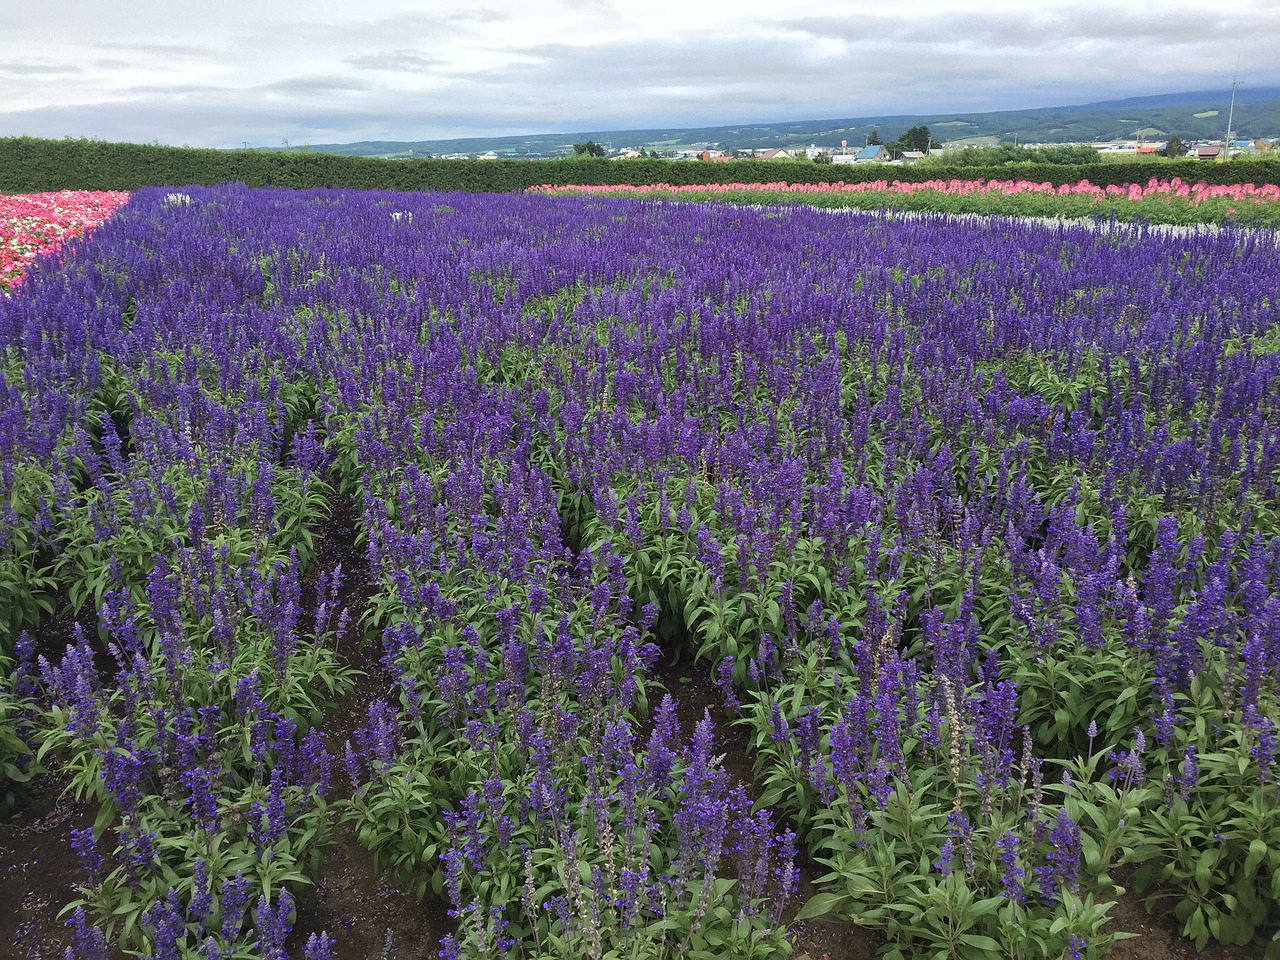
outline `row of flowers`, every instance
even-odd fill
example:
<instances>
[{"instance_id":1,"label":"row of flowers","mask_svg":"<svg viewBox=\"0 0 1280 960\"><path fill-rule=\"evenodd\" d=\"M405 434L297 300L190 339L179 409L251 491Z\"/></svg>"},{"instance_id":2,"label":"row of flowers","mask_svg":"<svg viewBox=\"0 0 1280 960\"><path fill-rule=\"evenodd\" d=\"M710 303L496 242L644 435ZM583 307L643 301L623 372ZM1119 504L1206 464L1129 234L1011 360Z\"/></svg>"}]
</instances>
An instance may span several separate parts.
<instances>
[{"instance_id":1,"label":"row of flowers","mask_svg":"<svg viewBox=\"0 0 1280 960\"><path fill-rule=\"evenodd\" d=\"M1228 199L1242 202L1271 203L1280 201L1280 185L1215 185L1202 182L1190 183L1176 177L1168 180L1152 178L1145 184L1096 185L1085 179L1073 184L1054 185L1050 183L1021 180L986 180L936 179L916 183L882 179L859 183L834 182L813 184L784 182L675 185L663 183L647 185L539 185L529 191L553 195L578 193L628 195L768 193L773 194L845 194L888 193L907 195L929 192L962 196L1038 194L1056 196L1079 196L1101 201L1117 198L1139 201L1159 197L1185 198L1194 205L1208 200Z\"/></svg>"},{"instance_id":2,"label":"row of flowers","mask_svg":"<svg viewBox=\"0 0 1280 960\"><path fill-rule=\"evenodd\" d=\"M41 254L53 251L70 238L82 236L98 226L128 199L129 193L114 191L64 191L0 197L0 290L17 286L29 265Z\"/></svg>"}]
</instances>

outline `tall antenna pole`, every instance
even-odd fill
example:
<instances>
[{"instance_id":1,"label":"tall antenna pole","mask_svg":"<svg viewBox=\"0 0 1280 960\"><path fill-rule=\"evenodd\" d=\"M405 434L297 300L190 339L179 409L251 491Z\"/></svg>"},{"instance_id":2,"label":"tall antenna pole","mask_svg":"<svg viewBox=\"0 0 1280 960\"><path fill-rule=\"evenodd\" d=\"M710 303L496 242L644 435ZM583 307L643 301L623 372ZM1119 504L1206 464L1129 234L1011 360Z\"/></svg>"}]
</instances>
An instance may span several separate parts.
<instances>
[{"instance_id":1,"label":"tall antenna pole","mask_svg":"<svg viewBox=\"0 0 1280 960\"><path fill-rule=\"evenodd\" d=\"M1224 143L1223 159L1228 159L1231 142L1231 133L1233 120L1234 104L1236 90L1239 85L1238 74L1233 79L1232 89L1226 136Z\"/></svg>"}]
</instances>

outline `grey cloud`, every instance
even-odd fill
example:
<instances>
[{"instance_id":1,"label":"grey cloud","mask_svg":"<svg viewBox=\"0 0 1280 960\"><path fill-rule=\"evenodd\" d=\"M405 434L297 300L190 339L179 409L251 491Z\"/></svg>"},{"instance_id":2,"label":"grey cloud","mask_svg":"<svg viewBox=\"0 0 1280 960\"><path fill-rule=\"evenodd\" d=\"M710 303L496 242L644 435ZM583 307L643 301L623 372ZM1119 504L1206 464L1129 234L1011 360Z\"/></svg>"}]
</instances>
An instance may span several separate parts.
<instances>
[{"instance_id":1,"label":"grey cloud","mask_svg":"<svg viewBox=\"0 0 1280 960\"><path fill-rule=\"evenodd\" d=\"M507 63L470 76L458 96L473 97L507 91L512 105L533 113L592 124L594 129L625 126L617 119L622 112L654 119L681 116L698 123L765 121L794 117L849 116L889 113L998 110L1111 97L1187 89L1217 81L1221 63L1216 56L1168 57L1153 49L1118 57L1108 48L1052 57L1041 49L1007 49L952 42L921 49L917 39L829 51L809 34L788 31L772 36L680 38L658 45L635 40L584 46L552 44L527 48ZM1267 39L1254 38L1240 49L1264 59ZM1166 85L1175 76L1177 87Z\"/></svg>"},{"instance_id":2,"label":"grey cloud","mask_svg":"<svg viewBox=\"0 0 1280 960\"><path fill-rule=\"evenodd\" d=\"M131 51L138 54L157 55L168 57L197 58L207 58L216 56L216 52L208 47L186 44L175 44L140 42L124 42L98 45L102 49L106 49L116 53L127 52Z\"/></svg>"},{"instance_id":3,"label":"grey cloud","mask_svg":"<svg viewBox=\"0 0 1280 960\"><path fill-rule=\"evenodd\" d=\"M124 89L119 92L120 99L152 98L198 98L206 100L221 95L238 93L232 88L214 86L207 84L139 84Z\"/></svg>"},{"instance_id":4,"label":"grey cloud","mask_svg":"<svg viewBox=\"0 0 1280 960\"><path fill-rule=\"evenodd\" d=\"M1061 9L1043 8L1026 12L943 13L928 17L876 15L818 16L783 19L779 27L819 39L832 39L863 46L888 42L934 46L955 46L1017 48L1026 50L1053 49L1081 41L1122 43L1134 50L1148 44L1181 46L1250 35L1259 30L1274 32L1280 29L1280 13L1273 11L1170 9L1156 17L1133 10L1111 10L1091 8Z\"/></svg>"},{"instance_id":5,"label":"grey cloud","mask_svg":"<svg viewBox=\"0 0 1280 960\"><path fill-rule=\"evenodd\" d=\"M808 45L797 38L760 38L676 39L658 46L638 40L583 46L563 44L540 45L522 50L519 60L478 73L475 79L483 83L558 89L580 96L579 90L620 87L687 86L694 81L726 86L745 81L761 89L795 85L794 65L805 57ZM786 64L785 69L775 69L778 64Z\"/></svg>"},{"instance_id":6,"label":"grey cloud","mask_svg":"<svg viewBox=\"0 0 1280 960\"><path fill-rule=\"evenodd\" d=\"M488 8L478 8L473 10L459 11L449 15L446 19L456 22L464 22L487 23L508 21L513 19L509 12Z\"/></svg>"},{"instance_id":7,"label":"grey cloud","mask_svg":"<svg viewBox=\"0 0 1280 960\"><path fill-rule=\"evenodd\" d=\"M418 45L437 44L460 37L478 35L485 24L511 19L505 12L483 9L440 14L414 12L363 20L349 19L332 22L276 23L262 27L251 40L256 43L267 42L278 46L280 36L288 36L294 43L312 46L317 49L374 50L392 47L403 48L408 42Z\"/></svg>"},{"instance_id":8,"label":"grey cloud","mask_svg":"<svg viewBox=\"0 0 1280 960\"><path fill-rule=\"evenodd\" d=\"M52 65L28 63L8 63L0 65L0 74L22 77L38 77L69 76L81 73L83 68L72 64L61 65Z\"/></svg>"},{"instance_id":9,"label":"grey cloud","mask_svg":"<svg viewBox=\"0 0 1280 960\"><path fill-rule=\"evenodd\" d=\"M370 89L371 85L366 82L353 78L341 76L303 76L273 82L255 87L255 91L271 95L300 96L320 96L334 94L361 93Z\"/></svg>"},{"instance_id":10,"label":"grey cloud","mask_svg":"<svg viewBox=\"0 0 1280 960\"><path fill-rule=\"evenodd\" d=\"M387 53L343 57L341 62L361 70L395 72L412 72L426 70L444 64L446 60L407 49L400 49Z\"/></svg>"},{"instance_id":11,"label":"grey cloud","mask_svg":"<svg viewBox=\"0 0 1280 960\"><path fill-rule=\"evenodd\" d=\"M587 13L595 17L608 17L616 14L617 6L610 0L563 0L564 4L578 15Z\"/></svg>"},{"instance_id":12,"label":"grey cloud","mask_svg":"<svg viewBox=\"0 0 1280 960\"><path fill-rule=\"evenodd\" d=\"M477 103L439 102L408 105L401 98L390 96L381 101L304 110L271 104L259 96L221 96L190 105L157 98L0 113L0 135L26 135L56 138L67 136L208 146L237 147L245 141L257 146L278 146L283 137L294 143L376 139L413 139L483 135L494 130L536 132L545 128L544 122L534 122L496 97Z\"/></svg>"},{"instance_id":13,"label":"grey cloud","mask_svg":"<svg viewBox=\"0 0 1280 960\"><path fill-rule=\"evenodd\" d=\"M1150 17L1100 10L1085 13L1042 8L1026 14L794 17L770 23L728 19L715 33L673 32L658 42L613 33L592 44L552 43L502 49L483 25L509 17L494 9L356 19L265 24L251 17L215 59L227 67L206 84L196 79L215 55L200 44L141 43L105 51L106 42L90 47L100 58L67 55L66 77L29 71L58 61L32 48L23 61L0 67L0 85L57 88L62 107L5 112L0 104L0 134L64 135L227 146L378 139L401 140L504 134L767 122L791 119L1011 109L1217 86L1240 55L1251 87L1280 82L1273 58L1280 13L1172 9ZM602 5L594 0L558 0L556 15L593 25ZM467 67L467 48L501 60L496 67ZM202 71L183 73L177 61L202 59ZM92 99L112 102L68 107Z\"/></svg>"}]
</instances>

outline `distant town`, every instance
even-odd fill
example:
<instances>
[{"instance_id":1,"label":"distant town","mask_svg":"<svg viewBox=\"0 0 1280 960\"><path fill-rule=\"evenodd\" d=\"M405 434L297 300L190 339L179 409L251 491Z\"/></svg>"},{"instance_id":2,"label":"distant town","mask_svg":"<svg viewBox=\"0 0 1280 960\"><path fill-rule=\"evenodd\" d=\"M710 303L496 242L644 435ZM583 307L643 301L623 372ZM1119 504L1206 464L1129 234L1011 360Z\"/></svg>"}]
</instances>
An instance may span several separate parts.
<instances>
[{"instance_id":1,"label":"distant town","mask_svg":"<svg viewBox=\"0 0 1280 960\"><path fill-rule=\"evenodd\" d=\"M706 163L721 157L841 163L874 162L912 163L941 154L952 164L958 155L976 165L1023 160L1075 163L1143 154L1191 155L1205 159L1266 155L1280 138L1280 88L1241 86L1239 90L1187 91L1078 105L985 112L871 116L741 123L698 127L658 126L635 129L568 128L559 132L498 134L456 139L369 140L290 147L286 139L278 146L245 142L244 149L297 150L392 159L445 158L526 159L564 158L589 148L589 155L620 159L651 157ZM930 131L929 141L906 142L912 132Z\"/></svg>"},{"instance_id":2,"label":"distant town","mask_svg":"<svg viewBox=\"0 0 1280 960\"><path fill-rule=\"evenodd\" d=\"M741 159L768 161L808 160L820 163L847 164L871 162L893 164L912 164L927 157L998 148L1000 143L994 138L981 138L988 142L960 141L930 145L925 149L894 149L894 144L870 141L855 146L845 141L836 146L812 144L802 148L774 148L768 147L721 149L719 144L661 150L638 146L613 146L593 143L575 144L575 152L563 151L562 156L586 154L620 160L652 157L678 161L722 162ZM1170 140L1135 139L1102 141L1082 144L1031 143L1014 145L1029 150L1052 150L1073 148L1096 151L1100 159L1131 156L1177 156L1211 160L1250 155L1261 156L1272 150L1280 157L1280 136L1253 139L1183 141L1177 138ZM517 152L489 150L475 153L457 152L437 155L444 159L521 159ZM415 154L408 152L398 157L409 158Z\"/></svg>"}]
</instances>

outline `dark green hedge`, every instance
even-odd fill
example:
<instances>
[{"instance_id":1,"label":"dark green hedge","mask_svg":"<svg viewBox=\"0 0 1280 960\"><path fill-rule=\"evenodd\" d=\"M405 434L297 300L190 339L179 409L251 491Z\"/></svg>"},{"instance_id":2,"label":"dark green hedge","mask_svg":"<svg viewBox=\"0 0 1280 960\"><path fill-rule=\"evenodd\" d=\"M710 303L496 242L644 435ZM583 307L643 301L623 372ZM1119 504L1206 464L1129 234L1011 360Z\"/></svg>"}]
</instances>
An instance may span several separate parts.
<instances>
[{"instance_id":1,"label":"dark green hedge","mask_svg":"<svg viewBox=\"0 0 1280 960\"><path fill-rule=\"evenodd\" d=\"M147 185L213 184L237 180L251 186L272 185L299 188L330 187L400 190L458 190L472 192L510 192L541 184L650 184L663 182L679 185L744 182L861 182L884 179L908 182L932 179L1022 179L1059 185L1086 179L1097 185L1142 183L1155 176L1221 184L1280 183L1280 160L1217 163L1162 160L1080 165L1016 164L1000 168L887 167L877 164L838 166L789 162L737 161L721 163L680 162L652 159L617 161L602 159L524 160L387 160L305 152L226 151L79 140L49 140L0 137L0 193L23 193L62 189L131 189Z\"/></svg>"}]
</instances>

